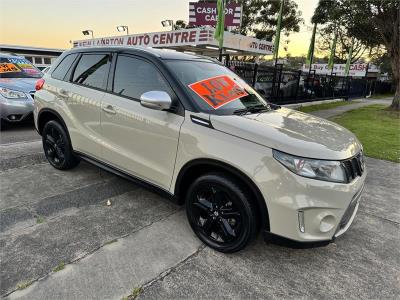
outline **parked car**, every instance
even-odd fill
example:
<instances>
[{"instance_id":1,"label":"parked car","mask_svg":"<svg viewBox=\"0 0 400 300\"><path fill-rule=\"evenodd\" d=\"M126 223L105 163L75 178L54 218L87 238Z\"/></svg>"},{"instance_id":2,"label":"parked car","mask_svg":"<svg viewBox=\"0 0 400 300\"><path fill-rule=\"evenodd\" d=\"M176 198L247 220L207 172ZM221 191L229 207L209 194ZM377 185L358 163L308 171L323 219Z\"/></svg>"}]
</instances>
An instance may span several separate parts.
<instances>
[{"instance_id":1,"label":"parked car","mask_svg":"<svg viewBox=\"0 0 400 300\"><path fill-rule=\"evenodd\" d=\"M33 109L33 99L35 91L35 84L38 79L42 77L42 73L26 59L22 57L5 54L0 54L0 116L2 121L14 122L18 122L23 120L30 115L32 115Z\"/></svg>"},{"instance_id":2,"label":"parked car","mask_svg":"<svg viewBox=\"0 0 400 300\"><path fill-rule=\"evenodd\" d=\"M276 78L275 86L277 90L279 85L279 91L276 93L278 97L282 98L285 97L292 97L296 95L298 82L298 78L291 74L283 74L281 77L281 81L279 84L279 78ZM266 75L259 75L255 84L254 89L259 93L267 98L271 96L273 83L273 74L268 74Z\"/></svg>"},{"instance_id":3,"label":"parked car","mask_svg":"<svg viewBox=\"0 0 400 300\"><path fill-rule=\"evenodd\" d=\"M254 86L254 89L259 93L265 97L269 97L271 95L273 82L273 74L269 74L265 75L264 74L258 76Z\"/></svg>"},{"instance_id":4,"label":"parked car","mask_svg":"<svg viewBox=\"0 0 400 300\"><path fill-rule=\"evenodd\" d=\"M353 134L335 123L268 103L253 89L229 69L207 58L176 52L142 48L108 47L75 48L62 54L51 69L37 84L34 113L35 125L42 137L44 152L50 165L62 170L74 168L81 159L152 188L186 206L189 223L197 236L207 245L221 252L233 252L244 248L260 230L269 238L278 236L295 242L326 244L347 230L355 217L366 177L362 146Z\"/></svg>"},{"instance_id":5,"label":"parked car","mask_svg":"<svg viewBox=\"0 0 400 300\"><path fill-rule=\"evenodd\" d=\"M45 73L47 73L47 72L50 68L50 66L44 68L40 71L44 74Z\"/></svg>"}]
</instances>

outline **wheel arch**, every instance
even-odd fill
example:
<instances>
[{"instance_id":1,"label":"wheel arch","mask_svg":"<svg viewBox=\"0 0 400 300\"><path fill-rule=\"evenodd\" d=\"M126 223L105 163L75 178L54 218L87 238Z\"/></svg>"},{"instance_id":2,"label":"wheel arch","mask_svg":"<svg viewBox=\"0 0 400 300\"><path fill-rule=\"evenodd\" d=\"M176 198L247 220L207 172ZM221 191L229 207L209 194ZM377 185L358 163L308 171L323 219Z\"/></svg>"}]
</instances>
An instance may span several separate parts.
<instances>
[{"instance_id":1,"label":"wheel arch","mask_svg":"<svg viewBox=\"0 0 400 300\"><path fill-rule=\"evenodd\" d=\"M230 175L245 185L254 197L256 206L258 210L262 228L263 229L269 230L270 226L269 221L269 215L266 203L260 190L254 182L247 175L237 168L219 160L209 159L196 159L186 163L181 169L177 177L174 190L175 195L179 204L184 204L184 196L191 182L200 175L210 172L220 171Z\"/></svg>"},{"instance_id":2,"label":"wheel arch","mask_svg":"<svg viewBox=\"0 0 400 300\"><path fill-rule=\"evenodd\" d=\"M40 135L42 135L43 129L46 123L52 120L58 121L64 129L66 133L72 148L73 150L73 146L72 142L67 125L66 124L61 115L56 111L52 109L47 108L43 108L38 114L37 123L37 130Z\"/></svg>"},{"instance_id":3,"label":"wheel arch","mask_svg":"<svg viewBox=\"0 0 400 300\"><path fill-rule=\"evenodd\" d=\"M52 109L46 108L44 108L39 112L38 117L38 132L41 136L43 129L46 123L52 120L54 120L59 121L65 130L68 136L68 138L70 138L69 134L68 129L63 119L60 114L56 111Z\"/></svg>"}]
</instances>

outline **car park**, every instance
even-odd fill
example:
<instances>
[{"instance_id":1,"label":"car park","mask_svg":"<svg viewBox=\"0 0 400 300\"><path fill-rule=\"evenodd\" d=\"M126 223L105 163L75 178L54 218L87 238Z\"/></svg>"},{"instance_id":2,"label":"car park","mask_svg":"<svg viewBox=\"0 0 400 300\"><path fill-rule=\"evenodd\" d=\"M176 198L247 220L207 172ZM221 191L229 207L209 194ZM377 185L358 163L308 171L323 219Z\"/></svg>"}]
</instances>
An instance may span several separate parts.
<instances>
[{"instance_id":1,"label":"car park","mask_svg":"<svg viewBox=\"0 0 400 300\"><path fill-rule=\"evenodd\" d=\"M260 230L269 238L280 238L298 243L327 244L349 228L356 214L363 189L366 175L362 146L355 136L344 128L325 120L268 103L253 89L230 70L208 58L175 52L143 48L107 47L74 49L63 53L48 72L37 82L34 109L35 125L42 138L45 155L51 165L58 169L71 169L83 159L114 173L141 183L185 205L189 223L196 235L207 245L221 252L234 252L243 249Z\"/></svg>"},{"instance_id":2,"label":"car park","mask_svg":"<svg viewBox=\"0 0 400 300\"><path fill-rule=\"evenodd\" d=\"M15 122L21 121L32 115L33 109L33 101L36 81L44 75L39 70L23 57L5 54L0 54L0 116L2 121Z\"/></svg>"}]
</instances>

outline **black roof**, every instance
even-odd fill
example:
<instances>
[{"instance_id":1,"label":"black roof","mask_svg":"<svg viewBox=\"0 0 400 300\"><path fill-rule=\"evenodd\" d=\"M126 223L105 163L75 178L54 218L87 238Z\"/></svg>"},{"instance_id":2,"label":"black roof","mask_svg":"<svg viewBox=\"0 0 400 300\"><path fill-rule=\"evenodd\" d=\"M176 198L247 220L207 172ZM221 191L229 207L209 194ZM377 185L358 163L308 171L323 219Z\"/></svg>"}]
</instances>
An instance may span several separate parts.
<instances>
[{"instance_id":1,"label":"black roof","mask_svg":"<svg viewBox=\"0 0 400 300\"><path fill-rule=\"evenodd\" d=\"M124 47L114 46L112 47L84 47L74 48L68 51L68 53L75 52L84 52L107 51L127 53L134 53L138 54L138 53L150 55L156 57L160 59L177 60L197 60L195 61L203 60L201 61L219 62L213 58L197 55L189 54L181 52L165 49L158 49L146 47Z\"/></svg>"}]
</instances>

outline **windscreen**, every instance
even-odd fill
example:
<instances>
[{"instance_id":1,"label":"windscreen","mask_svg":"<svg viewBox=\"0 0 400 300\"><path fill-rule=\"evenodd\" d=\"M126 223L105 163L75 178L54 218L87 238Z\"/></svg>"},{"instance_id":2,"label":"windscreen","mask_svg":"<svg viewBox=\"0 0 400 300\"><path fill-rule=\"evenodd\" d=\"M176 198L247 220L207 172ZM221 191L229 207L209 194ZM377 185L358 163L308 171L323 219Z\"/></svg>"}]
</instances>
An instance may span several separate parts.
<instances>
[{"instance_id":1,"label":"windscreen","mask_svg":"<svg viewBox=\"0 0 400 300\"><path fill-rule=\"evenodd\" d=\"M33 65L26 59L21 57L0 57L0 78L41 78L43 75L40 70Z\"/></svg>"},{"instance_id":2,"label":"windscreen","mask_svg":"<svg viewBox=\"0 0 400 300\"><path fill-rule=\"evenodd\" d=\"M185 87L202 111L213 114L233 114L235 111L262 105L267 105L267 103L261 96L236 74L224 66L211 62L195 61L171 60L167 62L169 68Z\"/></svg>"}]
</instances>

